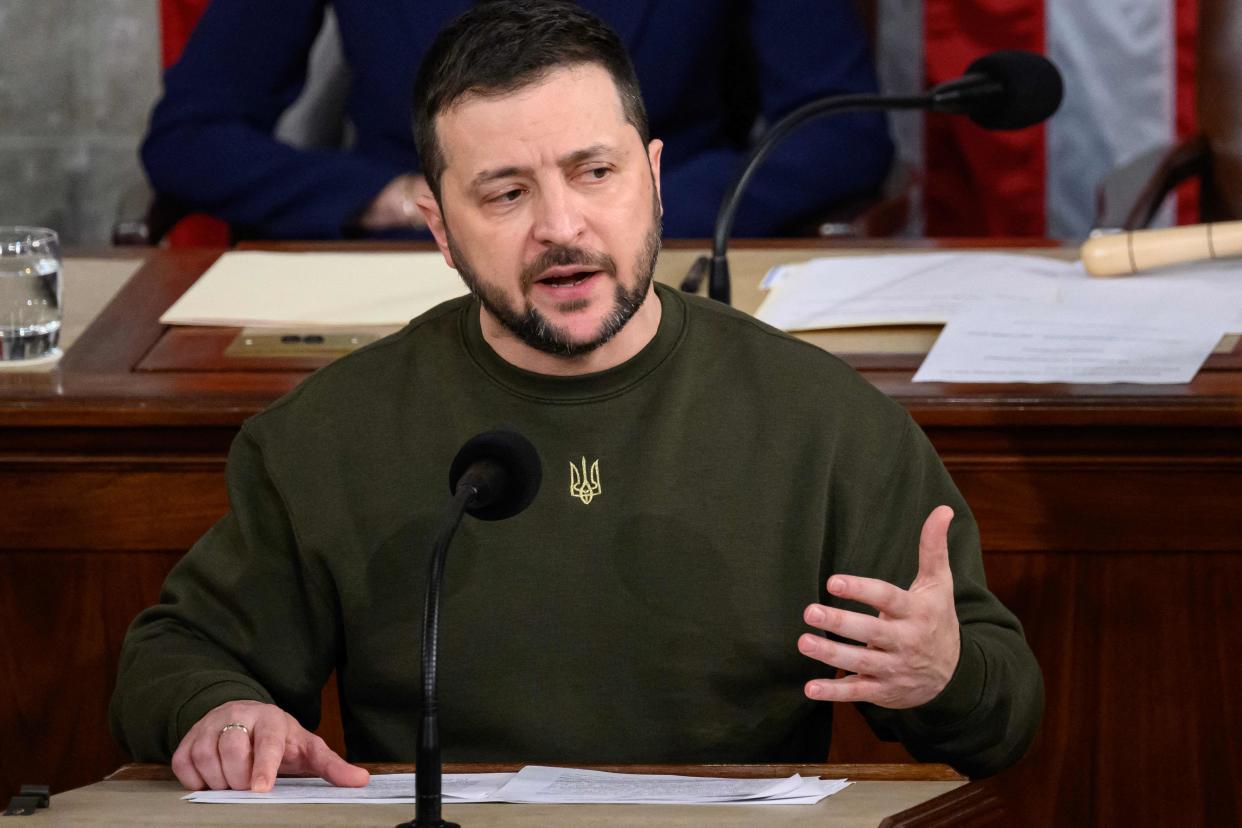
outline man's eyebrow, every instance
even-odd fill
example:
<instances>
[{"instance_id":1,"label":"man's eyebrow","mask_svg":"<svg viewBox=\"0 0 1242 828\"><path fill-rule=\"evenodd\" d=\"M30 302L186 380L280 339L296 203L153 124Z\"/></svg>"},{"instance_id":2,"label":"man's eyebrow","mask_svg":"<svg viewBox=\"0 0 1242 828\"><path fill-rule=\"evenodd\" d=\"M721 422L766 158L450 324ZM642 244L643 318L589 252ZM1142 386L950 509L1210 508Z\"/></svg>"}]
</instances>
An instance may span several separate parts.
<instances>
[{"instance_id":1,"label":"man's eyebrow","mask_svg":"<svg viewBox=\"0 0 1242 828\"><path fill-rule=\"evenodd\" d=\"M471 183L471 187L476 188L495 180L522 175L528 175L533 171L528 167L508 166L505 167L481 171L474 177Z\"/></svg>"},{"instance_id":2,"label":"man's eyebrow","mask_svg":"<svg viewBox=\"0 0 1242 828\"><path fill-rule=\"evenodd\" d=\"M610 145L599 143L572 152L558 159L558 165L564 167L571 167L588 160L602 156L617 154L616 149Z\"/></svg>"},{"instance_id":3,"label":"man's eyebrow","mask_svg":"<svg viewBox=\"0 0 1242 828\"><path fill-rule=\"evenodd\" d=\"M592 159L612 154L617 154L616 149L611 145L599 143L569 153L556 160L559 167L571 167ZM534 172L531 167L510 166L480 171L471 181L471 188L477 188L496 180L517 176L530 175Z\"/></svg>"}]
</instances>

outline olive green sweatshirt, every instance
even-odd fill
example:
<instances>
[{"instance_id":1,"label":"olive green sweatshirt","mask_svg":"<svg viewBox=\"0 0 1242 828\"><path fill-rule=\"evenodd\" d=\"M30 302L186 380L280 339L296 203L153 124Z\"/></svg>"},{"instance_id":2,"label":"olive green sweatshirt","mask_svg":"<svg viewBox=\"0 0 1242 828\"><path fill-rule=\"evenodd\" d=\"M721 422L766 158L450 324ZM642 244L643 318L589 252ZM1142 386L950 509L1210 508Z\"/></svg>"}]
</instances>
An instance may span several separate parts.
<instances>
[{"instance_id":1,"label":"olive green sweatshirt","mask_svg":"<svg viewBox=\"0 0 1242 828\"><path fill-rule=\"evenodd\" d=\"M530 508L505 522L464 519L447 559L439 657L442 743L446 760L596 763L822 761L829 750L832 704L805 699L803 683L832 671L796 650L807 603L830 603L824 582L834 571L880 578L906 588L916 575L919 528L936 504L955 508L949 543L961 632L961 660L947 688L923 707L899 712L861 705L876 732L902 741L918 759L947 762L973 776L994 772L1017 760L1031 741L1042 711L1042 679L1016 619L986 589L976 523L924 436L903 410L834 357L723 306L658 287L663 313L657 335L638 355L614 369L580 377L551 377L522 371L500 359L481 336L478 305L470 297L444 303L394 335L333 363L242 427L229 456L230 510L170 573L158 604L139 615L126 637L111 713L115 737L139 760L167 760L186 731L210 709L231 699L255 699L278 704L310 729L318 722L321 686L337 670L348 756L354 761L411 761L415 758L422 604L433 533L448 498L448 468L460 445L478 432L505 426L529 436L543 459L543 485Z\"/></svg>"}]
</instances>

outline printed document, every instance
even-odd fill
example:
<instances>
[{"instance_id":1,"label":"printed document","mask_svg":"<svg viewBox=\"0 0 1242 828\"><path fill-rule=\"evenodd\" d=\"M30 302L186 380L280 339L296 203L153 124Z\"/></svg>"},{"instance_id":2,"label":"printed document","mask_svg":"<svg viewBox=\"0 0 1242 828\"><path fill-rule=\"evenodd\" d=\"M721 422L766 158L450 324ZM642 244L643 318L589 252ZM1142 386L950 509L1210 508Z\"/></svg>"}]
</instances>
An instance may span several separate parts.
<instances>
[{"instance_id":1,"label":"printed document","mask_svg":"<svg viewBox=\"0 0 1242 828\"><path fill-rule=\"evenodd\" d=\"M1123 280L1093 281L1063 292L1059 303L981 302L961 311L949 321L914 377L915 382L967 382L1188 383L1235 320L1236 310L1212 287Z\"/></svg>"},{"instance_id":2,"label":"printed document","mask_svg":"<svg viewBox=\"0 0 1242 828\"><path fill-rule=\"evenodd\" d=\"M468 774L445 774L441 785L445 804L497 802L522 803L629 804L813 804L848 787L848 780L824 780L796 775L777 779L748 779L614 773L578 769L529 766L516 773ZM362 788L338 788L318 779L278 779L272 791L264 793L245 791L199 791L184 795L183 800L198 803L231 804L414 804L416 774L373 775L368 785Z\"/></svg>"}]
</instances>

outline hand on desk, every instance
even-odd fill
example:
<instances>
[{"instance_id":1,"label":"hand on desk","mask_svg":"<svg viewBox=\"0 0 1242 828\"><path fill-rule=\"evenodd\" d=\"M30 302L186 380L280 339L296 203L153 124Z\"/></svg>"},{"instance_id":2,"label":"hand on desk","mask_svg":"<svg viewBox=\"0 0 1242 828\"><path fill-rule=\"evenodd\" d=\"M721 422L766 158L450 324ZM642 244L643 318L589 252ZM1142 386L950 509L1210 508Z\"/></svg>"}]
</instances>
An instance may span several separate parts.
<instances>
[{"instance_id":1,"label":"hand on desk","mask_svg":"<svg viewBox=\"0 0 1242 828\"><path fill-rule=\"evenodd\" d=\"M948 506L939 506L926 518L919 542L919 573L907 591L878 579L833 574L828 583L828 591L835 596L864 603L879 609L879 617L814 604L807 607L803 618L809 625L861 643L866 646L849 645L807 633L798 638L801 653L852 674L841 678L808 681L804 691L809 698L826 701L870 702L886 708L901 709L918 706L932 700L944 689L956 669L961 649L946 535L954 513Z\"/></svg>"},{"instance_id":2,"label":"hand on desk","mask_svg":"<svg viewBox=\"0 0 1242 828\"><path fill-rule=\"evenodd\" d=\"M358 218L358 225L367 230L375 231L407 227L421 228L426 226L425 219L415 205L418 198L424 195L431 197L431 192L424 176L417 174L406 174L393 179L375 198L367 208Z\"/></svg>"},{"instance_id":3,"label":"hand on desk","mask_svg":"<svg viewBox=\"0 0 1242 828\"><path fill-rule=\"evenodd\" d=\"M255 701L232 701L212 709L188 731L173 755L171 765L178 780L188 789L225 789L267 791L271 789L278 773L316 775L337 786L362 787L369 781L369 773L364 769L350 764L331 750L321 738L302 728L294 718L276 706ZM224 728L230 724L239 724L245 727Z\"/></svg>"}]
</instances>

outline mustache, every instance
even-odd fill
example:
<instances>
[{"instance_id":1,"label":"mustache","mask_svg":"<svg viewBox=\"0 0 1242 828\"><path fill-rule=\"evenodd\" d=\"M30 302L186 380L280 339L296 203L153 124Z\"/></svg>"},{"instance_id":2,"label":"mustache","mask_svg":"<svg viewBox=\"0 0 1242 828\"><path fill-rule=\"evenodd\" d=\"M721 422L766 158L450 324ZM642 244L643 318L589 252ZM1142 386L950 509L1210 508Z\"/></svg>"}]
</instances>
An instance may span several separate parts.
<instances>
[{"instance_id":1,"label":"mustache","mask_svg":"<svg viewBox=\"0 0 1242 828\"><path fill-rule=\"evenodd\" d=\"M555 246L545 250L522 269L521 276L521 286L524 291L529 289L538 277L550 268L562 266L581 266L597 271L602 271L612 275L616 275L616 262L610 255L575 247Z\"/></svg>"}]
</instances>

